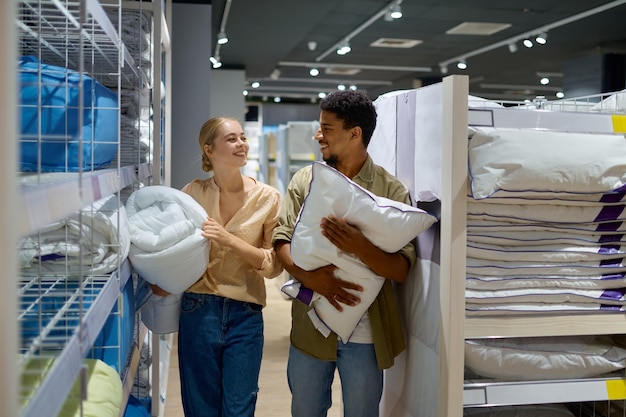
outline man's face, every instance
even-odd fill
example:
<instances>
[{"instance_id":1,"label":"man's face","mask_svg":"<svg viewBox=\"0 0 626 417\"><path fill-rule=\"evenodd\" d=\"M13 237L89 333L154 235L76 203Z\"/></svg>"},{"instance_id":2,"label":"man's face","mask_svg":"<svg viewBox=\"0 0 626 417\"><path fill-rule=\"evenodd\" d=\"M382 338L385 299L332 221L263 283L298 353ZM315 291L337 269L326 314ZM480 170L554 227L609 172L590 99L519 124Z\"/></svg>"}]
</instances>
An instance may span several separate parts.
<instances>
[{"instance_id":1,"label":"man's face","mask_svg":"<svg viewBox=\"0 0 626 417\"><path fill-rule=\"evenodd\" d=\"M314 137L318 142L323 160L329 165L334 167L344 156L349 150L349 141L352 134L352 129L344 129L343 120L339 119L333 112L322 111L320 115L320 127Z\"/></svg>"}]
</instances>

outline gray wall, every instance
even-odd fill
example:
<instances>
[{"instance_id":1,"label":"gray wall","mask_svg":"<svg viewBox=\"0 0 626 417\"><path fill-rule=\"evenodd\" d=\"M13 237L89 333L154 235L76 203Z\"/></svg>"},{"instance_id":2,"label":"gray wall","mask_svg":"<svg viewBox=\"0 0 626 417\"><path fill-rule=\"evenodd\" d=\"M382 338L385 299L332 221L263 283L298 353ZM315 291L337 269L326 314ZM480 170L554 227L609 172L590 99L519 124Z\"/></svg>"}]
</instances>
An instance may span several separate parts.
<instances>
[{"instance_id":1,"label":"gray wall","mask_svg":"<svg viewBox=\"0 0 626 417\"><path fill-rule=\"evenodd\" d=\"M192 179L206 175L201 168L201 154L198 142L199 127L210 117L210 99L211 65L208 59L211 53L211 5L174 3L172 7L172 20L171 37L172 45L171 128L171 186L180 189Z\"/></svg>"},{"instance_id":2,"label":"gray wall","mask_svg":"<svg viewBox=\"0 0 626 417\"><path fill-rule=\"evenodd\" d=\"M201 153L198 142L198 136L201 125L210 117L225 115L235 117L243 123L245 106L243 91L246 73L242 70L212 69L209 59L215 46L211 44L211 22L212 6L208 4L173 3L172 8L172 77L171 168L171 186L179 189L193 179L208 176L201 168Z\"/></svg>"}]
</instances>

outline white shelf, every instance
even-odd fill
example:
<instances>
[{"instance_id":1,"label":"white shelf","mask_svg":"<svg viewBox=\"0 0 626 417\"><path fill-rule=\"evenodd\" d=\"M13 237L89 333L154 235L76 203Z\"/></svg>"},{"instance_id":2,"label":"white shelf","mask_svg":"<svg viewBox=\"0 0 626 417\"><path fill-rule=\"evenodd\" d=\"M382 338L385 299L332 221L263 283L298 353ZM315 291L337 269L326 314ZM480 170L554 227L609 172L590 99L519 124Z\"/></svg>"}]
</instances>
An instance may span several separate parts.
<instances>
[{"instance_id":1,"label":"white shelf","mask_svg":"<svg viewBox=\"0 0 626 417\"><path fill-rule=\"evenodd\" d=\"M463 400L464 407L503 405L519 405L578 402L616 400L626 399L626 378L614 377L610 378L603 378L572 380L557 380L522 382L473 382L466 383L464 387Z\"/></svg>"},{"instance_id":2,"label":"white shelf","mask_svg":"<svg viewBox=\"0 0 626 417\"><path fill-rule=\"evenodd\" d=\"M52 365L41 376L41 384L37 386L24 407L21 415L25 417L39 417L49 415L56 415L61 408L72 386L82 367L83 361L103 327L120 293L120 289L130 277L131 269L129 262L125 261L119 270L109 276L94 276L86 277L81 281L74 281L74 285L65 277L37 278L32 281L23 281L17 295L20 300L20 308L18 312L18 320L24 329L28 313L37 315L39 307L47 300L55 299L64 302L52 313L54 314L32 341L22 348L21 362L25 364L32 360L50 359Z\"/></svg>"}]
</instances>

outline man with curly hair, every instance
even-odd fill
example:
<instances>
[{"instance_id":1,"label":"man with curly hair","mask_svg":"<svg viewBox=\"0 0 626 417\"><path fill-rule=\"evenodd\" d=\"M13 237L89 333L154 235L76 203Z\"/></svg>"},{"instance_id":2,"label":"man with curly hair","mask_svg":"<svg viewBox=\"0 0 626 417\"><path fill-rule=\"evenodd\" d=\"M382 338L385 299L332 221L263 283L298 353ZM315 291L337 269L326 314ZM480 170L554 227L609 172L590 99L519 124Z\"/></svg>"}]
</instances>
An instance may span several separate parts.
<instances>
[{"instance_id":1,"label":"man with curly hair","mask_svg":"<svg viewBox=\"0 0 626 417\"><path fill-rule=\"evenodd\" d=\"M393 366L394 358L406 348L392 282L404 282L416 260L416 252L412 242L395 253L384 252L366 239L359 229L340 218L328 214L321 222L322 234L341 250L358 258L379 276L385 278L385 282L377 297L363 316L349 340L345 344L333 332L326 338L316 329L307 314L311 307L294 300L292 304L292 323L287 374L292 397L291 411L293 417L325 417L332 401L331 387L336 368L340 376L345 417L377 417L383 389L383 370ZM320 104L320 127L314 138L318 141L324 161L364 188L379 196L410 204L410 196L406 185L374 162L366 150L376 126L376 108L363 92L348 90L331 93ZM353 306L360 302L358 294L362 289L359 285L339 279L333 274L337 266L330 264L308 272L294 263L290 253L291 242L296 221L310 185L312 166L307 166L294 173L284 197L279 223L273 234L273 241L278 257L285 269L304 286L322 295L338 310L342 312L342 305Z\"/></svg>"}]
</instances>

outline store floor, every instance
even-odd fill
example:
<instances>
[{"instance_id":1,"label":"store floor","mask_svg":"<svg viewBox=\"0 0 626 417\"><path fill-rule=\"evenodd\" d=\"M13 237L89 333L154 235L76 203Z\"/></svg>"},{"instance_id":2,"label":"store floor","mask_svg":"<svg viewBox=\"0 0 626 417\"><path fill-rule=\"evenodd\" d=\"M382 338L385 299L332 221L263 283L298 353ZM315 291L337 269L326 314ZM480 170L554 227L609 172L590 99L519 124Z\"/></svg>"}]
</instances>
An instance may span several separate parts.
<instances>
[{"instance_id":1,"label":"store floor","mask_svg":"<svg viewBox=\"0 0 626 417\"><path fill-rule=\"evenodd\" d=\"M279 280L266 280L267 294L267 306L263 311L265 323L265 344L259 383L260 388L255 417L290 417L290 394L286 378L286 368L289 344L290 318L290 311L291 301L286 300L281 294L278 288ZM184 417L180 397L180 383L178 371L178 361L176 345L174 340L170 364L170 368L164 413L164 417ZM336 375L333 387L333 405L329 411L328 417L338 417L342 416L341 395L338 375Z\"/></svg>"}]
</instances>

